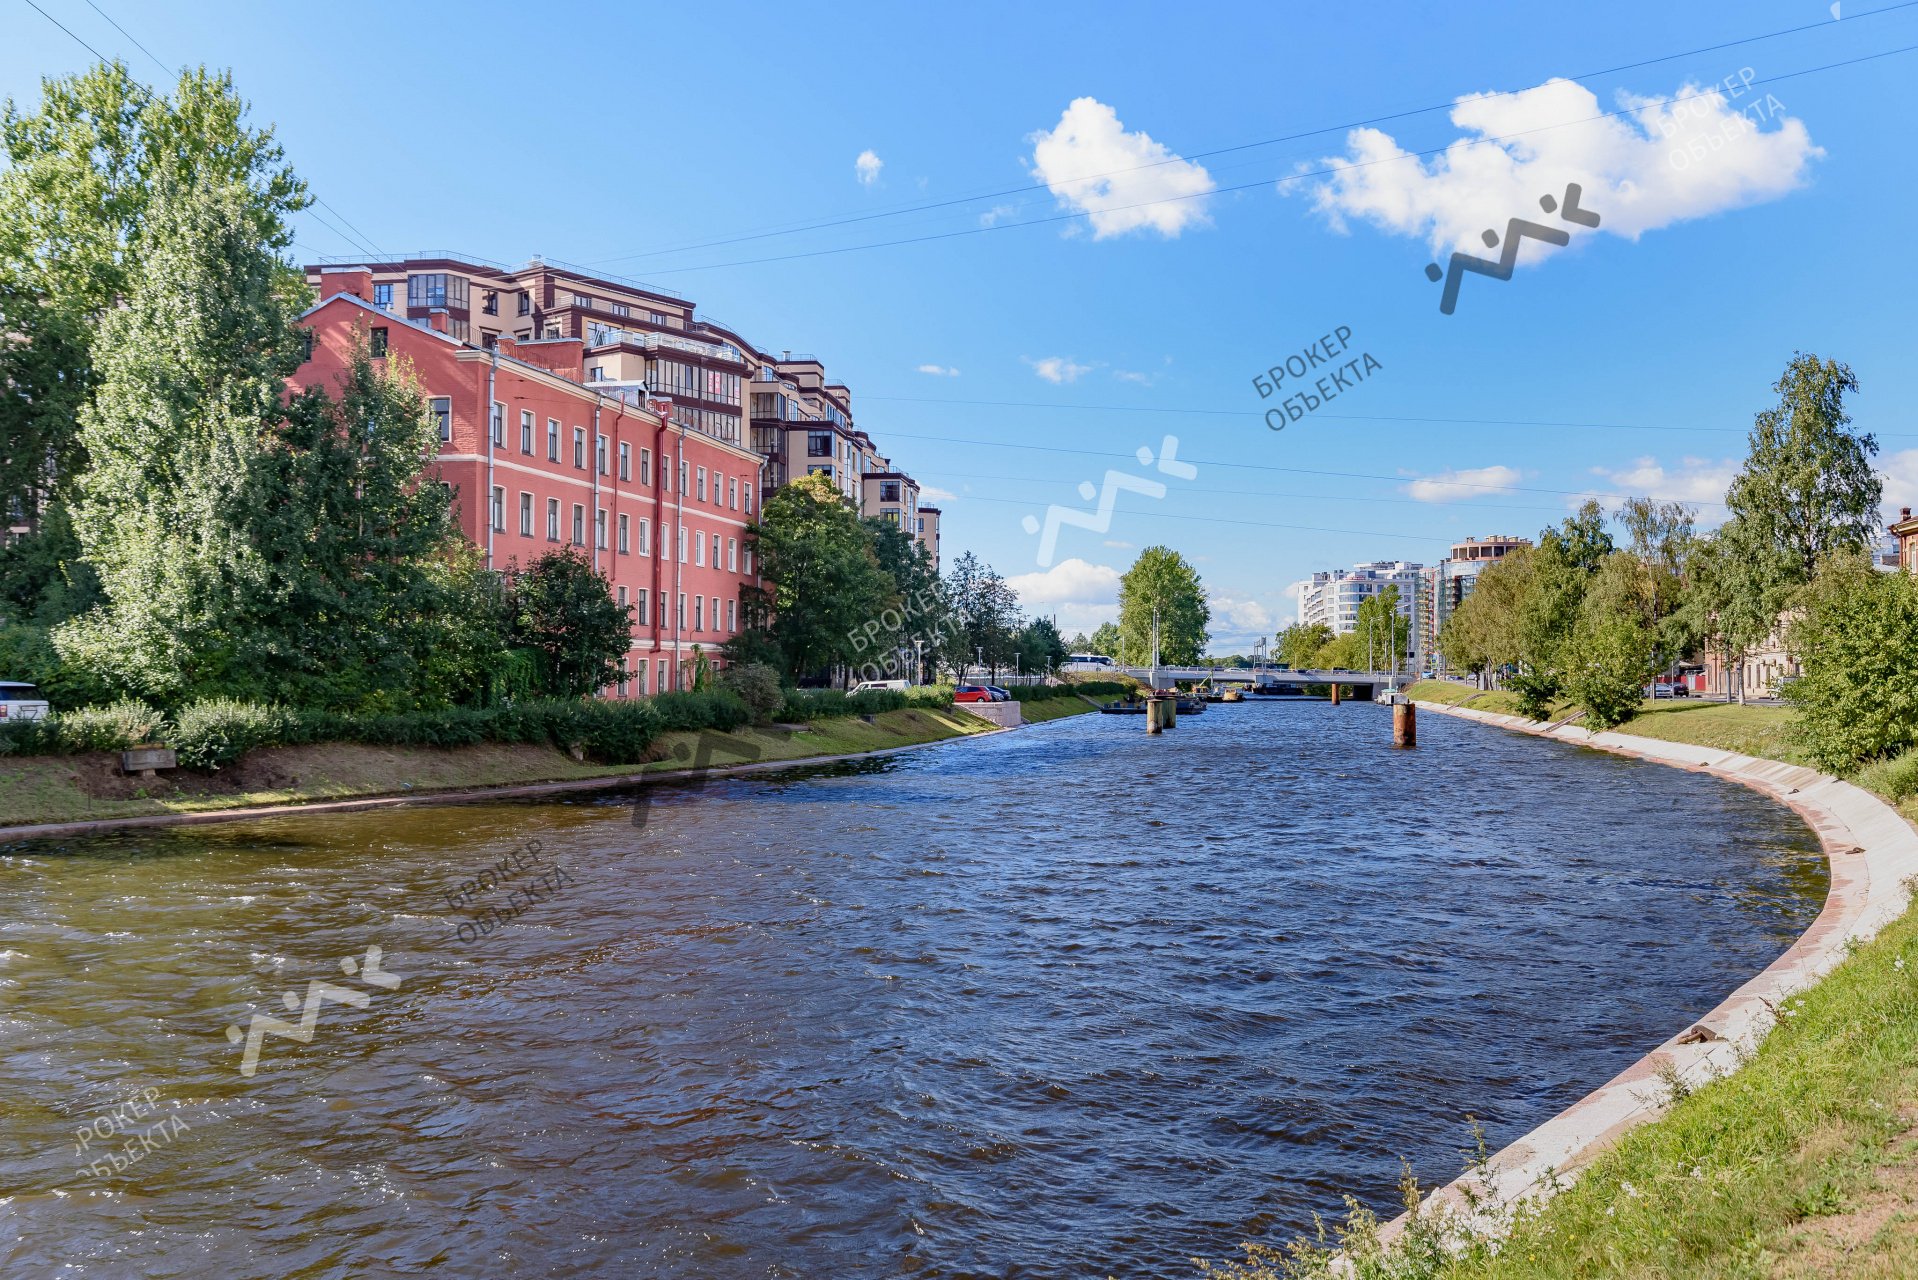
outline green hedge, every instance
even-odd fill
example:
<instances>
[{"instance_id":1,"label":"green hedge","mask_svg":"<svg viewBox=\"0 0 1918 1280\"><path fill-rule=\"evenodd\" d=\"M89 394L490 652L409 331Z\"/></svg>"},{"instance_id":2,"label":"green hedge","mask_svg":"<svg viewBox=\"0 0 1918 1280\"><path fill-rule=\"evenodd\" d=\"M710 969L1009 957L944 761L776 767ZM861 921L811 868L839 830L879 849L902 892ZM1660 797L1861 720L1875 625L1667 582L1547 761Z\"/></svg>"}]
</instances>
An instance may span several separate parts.
<instances>
[{"instance_id":1,"label":"green hedge","mask_svg":"<svg viewBox=\"0 0 1918 1280\"><path fill-rule=\"evenodd\" d=\"M485 709L468 708L362 715L215 699L188 704L172 721L137 703L49 715L45 720L13 722L0 728L0 754L59 754L122 749L156 740L174 748L183 767L217 770L256 748L338 742L378 746L460 747L486 743L550 745L607 764L638 764L662 730L685 727L734 729L748 718L743 704L732 694L671 694L670 718L654 701L527 700Z\"/></svg>"},{"instance_id":2,"label":"green hedge","mask_svg":"<svg viewBox=\"0 0 1918 1280\"><path fill-rule=\"evenodd\" d=\"M781 721L797 723L909 709L943 709L951 704L953 685L931 685L899 690L870 690L854 694L828 689L789 690L778 716Z\"/></svg>"}]
</instances>

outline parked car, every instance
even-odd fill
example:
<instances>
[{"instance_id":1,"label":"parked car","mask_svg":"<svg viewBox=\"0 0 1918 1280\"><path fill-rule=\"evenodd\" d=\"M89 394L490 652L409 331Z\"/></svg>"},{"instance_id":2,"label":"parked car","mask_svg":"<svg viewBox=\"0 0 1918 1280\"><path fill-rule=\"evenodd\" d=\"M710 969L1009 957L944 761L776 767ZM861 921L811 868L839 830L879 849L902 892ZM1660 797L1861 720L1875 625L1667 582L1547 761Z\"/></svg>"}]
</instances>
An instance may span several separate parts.
<instances>
[{"instance_id":1,"label":"parked car","mask_svg":"<svg viewBox=\"0 0 1918 1280\"><path fill-rule=\"evenodd\" d=\"M989 685L985 687L991 695L991 701L1002 702L1012 700L1012 695L1004 688Z\"/></svg>"},{"instance_id":2,"label":"parked car","mask_svg":"<svg viewBox=\"0 0 1918 1280\"><path fill-rule=\"evenodd\" d=\"M1651 696L1654 700L1662 698L1674 698L1673 685L1669 682L1661 680L1653 683L1651 687Z\"/></svg>"},{"instance_id":3,"label":"parked car","mask_svg":"<svg viewBox=\"0 0 1918 1280\"><path fill-rule=\"evenodd\" d=\"M853 687L850 693L855 694L871 691L904 691L912 687L908 681L902 680L873 680L860 682Z\"/></svg>"},{"instance_id":4,"label":"parked car","mask_svg":"<svg viewBox=\"0 0 1918 1280\"><path fill-rule=\"evenodd\" d=\"M37 720L49 715L49 704L34 684L12 681L0 681L0 722L12 720Z\"/></svg>"},{"instance_id":5,"label":"parked car","mask_svg":"<svg viewBox=\"0 0 1918 1280\"><path fill-rule=\"evenodd\" d=\"M963 684L956 687L953 697L953 703L979 703L997 701L986 686L968 685Z\"/></svg>"},{"instance_id":6,"label":"parked car","mask_svg":"<svg viewBox=\"0 0 1918 1280\"><path fill-rule=\"evenodd\" d=\"M1672 682L1672 693L1675 698L1689 698L1691 694L1690 687L1681 680Z\"/></svg>"}]
</instances>

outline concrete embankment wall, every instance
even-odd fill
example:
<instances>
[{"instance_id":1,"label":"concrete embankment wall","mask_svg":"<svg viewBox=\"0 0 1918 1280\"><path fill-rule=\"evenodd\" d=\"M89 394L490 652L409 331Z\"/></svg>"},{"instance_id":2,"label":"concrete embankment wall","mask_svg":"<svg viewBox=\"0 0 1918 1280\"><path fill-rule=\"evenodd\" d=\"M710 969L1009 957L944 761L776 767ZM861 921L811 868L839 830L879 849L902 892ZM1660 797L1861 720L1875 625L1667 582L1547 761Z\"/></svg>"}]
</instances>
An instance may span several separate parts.
<instances>
[{"instance_id":1,"label":"concrete embankment wall","mask_svg":"<svg viewBox=\"0 0 1918 1280\"><path fill-rule=\"evenodd\" d=\"M1604 1085L1494 1155L1488 1175L1475 1173L1433 1193L1433 1202L1464 1210L1467 1185L1489 1209L1503 1209L1526 1197L1543 1198L1554 1174L1567 1181L1628 1130L1658 1117L1671 1091L1660 1076L1673 1070L1692 1087L1738 1069L1743 1052L1755 1047L1774 1023L1786 997L1814 983L1843 960L1849 941L1869 939L1907 908L1910 878L1918 874L1918 832L1885 802L1855 786L1810 769L1711 748L1565 725L1550 727L1517 717L1420 701L1420 710L1458 717L1719 776L1764 793L1796 810L1816 831L1830 864L1830 891L1820 916L1782 956L1701 1018L1674 1025L1672 1037ZM1479 1216L1484 1225L1497 1223L1495 1211Z\"/></svg>"}]
</instances>

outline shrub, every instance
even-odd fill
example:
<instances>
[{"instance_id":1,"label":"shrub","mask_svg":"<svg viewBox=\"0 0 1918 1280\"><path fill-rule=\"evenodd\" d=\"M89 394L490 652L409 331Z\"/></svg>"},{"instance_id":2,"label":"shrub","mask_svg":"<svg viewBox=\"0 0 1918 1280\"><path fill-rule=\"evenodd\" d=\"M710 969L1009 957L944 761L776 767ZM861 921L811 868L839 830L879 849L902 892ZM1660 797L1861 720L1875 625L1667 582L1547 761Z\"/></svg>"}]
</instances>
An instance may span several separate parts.
<instances>
[{"instance_id":1,"label":"shrub","mask_svg":"<svg viewBox=\"0 0 1918 1280\"><path fill-rule=\"evenodd\" d=\"M254 748L281 744L294 718L285 709L275 705L243 702L226 697L193 702L180 710L172 734L172 743L183 766L215 770Z\"/></svg>"},{"instance_id":2,"label":"shrub","mask_svg":"<svg viewBox=\"0 0 1918 1280\"><path fill-rule=\"evenodd\" d=\"M603 764L636 764L643 760L646 750L659 734L661 718L652 704L636 701L598 701L579 704L585 710L580 746L590 759Z\"/></svg>"},{"instance_id":3,"label":"shrub","mask_svg":"<svg viewBox=\"0 0 1918 1280\"><path fill-rule=\"evenodd\" d=\"M70 753L94 751L123 751L140 744L159 740L167 728L164 715L138 701L122 701L107 706L57 713L50 717L49 728L55 739L54 750Z\"/></svg>"},{"instance_id":4,"label":"shrub","mask_svg":"<svg viewBox=\"0 0 1918 1280\"><path fill-rule=\"evenodd\" d=\"M748 708L755 723L766 723L783 705L785 697L777 672L763 663L747 663L726 668L719 675L720 686L736 694Z\"/></svg>"},{"instance_id":5,"label":"shrub","mask_svg":"<svg viewBox=\"0 0 1918 1280\"><path fill-rule=\"evenodd\" d=\"M657 714L661 730L693 731L710 729L725 732L737 729L751 720L752 713L747 704L735 692L722 689L696 692L685 691L667 692L656 696L649 702Z\"/></svg>"},{"instance_id":6,"label":"shrub","mask_svg":"<svg viewBox=\"0 0 1918 1280\"><path fill-rule=\"evenodd\" d=\"M1599 619L1581 619L1566 653L1566 693L1586 711L1586 726L1601 730L1612 729L1639 712L1645 684L1655 671L1654 645L1650 633L1634 619L1615 617Z\"/></svg>"}]
</instances>

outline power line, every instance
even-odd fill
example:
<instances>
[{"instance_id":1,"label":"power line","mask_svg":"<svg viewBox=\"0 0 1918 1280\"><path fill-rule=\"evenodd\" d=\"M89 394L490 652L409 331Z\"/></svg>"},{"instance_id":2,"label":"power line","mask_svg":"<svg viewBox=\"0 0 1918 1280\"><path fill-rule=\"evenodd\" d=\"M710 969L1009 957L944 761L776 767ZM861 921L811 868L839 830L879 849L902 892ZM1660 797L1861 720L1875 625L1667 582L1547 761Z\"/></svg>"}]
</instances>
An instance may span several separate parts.
<instances>
[{"instance_id":1,"label":"power line","mask_svg":"<svg viewBox=\"0 0 1918 1280\"><path fill-rule=\"evenodd\" d=\"M329 210L340 222L361 238L358 247L378 257L385 256L363 233L332 205L316 195L314 201ZM1918 0L1912 1L1918 4Z\"/></svg>"},{"instance_id":2,"label":"power line","mask_svg":"<svg viewBox=\"0 0 1918 1280\"><path fill-rule=\"evenodd\" d=\"M888 431L888 437L963 444L971 448L996 448L1058 453L1108 459L1121 458L1136 463L1135 454L1073 448L1061 446L982 441L958 437L934 436ZM1422 477L1325 470L1223 460L1223 459L1180 459L1196 466L1213 466L1233 469L1266 471L1326 477L1380 480L1398 484L1410 483ZM1455 479L1442 479L1435 482L1461 488L1485 489L1500 492L1527 492L1596 499L1615 497L1613 493L1594 491L1571 491L1528 486L1471 482ZM1687 502L1696 505L1725 506L1722 502L1648 495L1658 500ZM969 502L989 499L968 498Z\"/></svg>"},{"instance_id":3,"label":"power line","mask_svg":"<svg viewBox=\"0 0 1918 1280\"><path fill-rule=\"evenodd\" d=\"M649 268L649 273L656 276L784 262L866 250L923 243L1073 220L1088 216L1182 202L1297 181L1412 159L1421 159L1451 151L1454 147L1490 145L1552 130L1631 114L1717 95L1715 89L1698 93L1642 103L1635 106L1503 135L1457 140L1444 145L1413 152L1403 151L1378 159L1299 172L1211 190L1085 211L1074 211L1020 222L998 223L933 234L749 259L674 268ZM1750 82L1751 86L1771 84L1918 50L1918 45L1910 45Z\"/></svg>"},{"instance_id":4,"label":"power line","mask_svg":"<svg viewBox=\"0 0 1918 1280\"><path fill-rule=\"evenodd\" d=\"M83 47L102 63L109 63L114 60L109 59L56 19L33 0L24 0L25 3Z\"/></svg>"},{"instance_id":5,"label":"power line","mask_svg":"<svg viewBox=\"0 0 1918 1280\"><path fill-rule=\"evenodd\" d=\"M151 51L92 0L87 0L88 5L104 19L152 60L161 69L163 76L169 76L175 73L169 68Z\"/></svg>"},{"instance_id":6,"label":"power line","mask_svg":"<svg viewBox=\"0 0 1918 1280\"><path fill-rule=\"evenodd\" d=\"M1007 196L1030 194L1052 190L1052 183L1035 183L944 200L797 224L783 224L771 230L595 260L591 265L602 265L757 240L933 210ZM1457 107L1458 96L1444 102L1250 142L1232 145L1060 181L1064 183L1086 183L1176 163L1185 163L1403 119ZM1564 78L1580 81L1796 34L1834 24L1821 21L1579 74ZM1918 6L1918 0L1907 0L1849 16L1852 22ZM1474 102L1527 93L1528 89L1494 91L1474 96Z\"/></svg>"}]
</instances>

